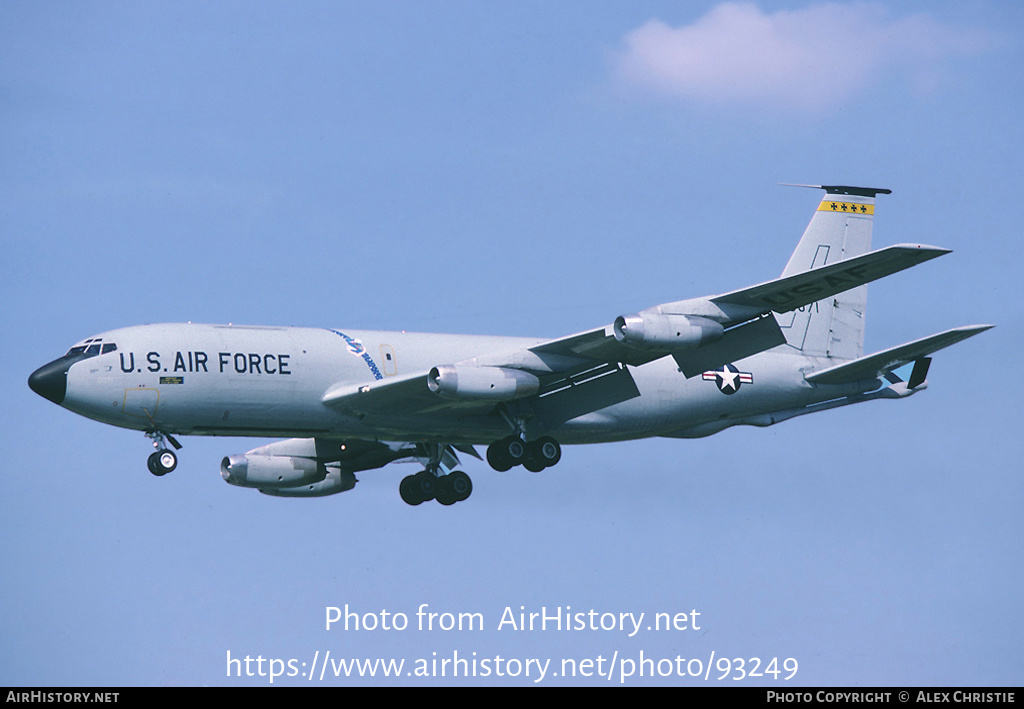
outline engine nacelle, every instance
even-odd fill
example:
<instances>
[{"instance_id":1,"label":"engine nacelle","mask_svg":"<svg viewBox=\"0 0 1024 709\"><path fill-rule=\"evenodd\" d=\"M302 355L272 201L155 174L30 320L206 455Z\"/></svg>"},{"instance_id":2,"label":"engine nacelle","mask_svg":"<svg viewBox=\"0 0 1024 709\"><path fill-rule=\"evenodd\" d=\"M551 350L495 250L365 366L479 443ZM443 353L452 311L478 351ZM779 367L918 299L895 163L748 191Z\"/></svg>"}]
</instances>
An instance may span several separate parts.
<instances>
[{"instance_id":1,"label":"engine nacelle","mask_svg":"<svg viewBox=\"0 0 1024 709\"><path fill-rule=\"evenodd\" d=\"M540 384L538 377L520 370L500 367L443 365L431 369L427 382L431 391L443 398L500 401L506 401L533 395L539 390Z\"/></svg>"},{"instance_id":2,"label":"engine nacelle","mask_svg":"<svg viewBox=\"0 0 1024 709\"><path fill-rule=\"evenodd\" d=\"M617 317L613 325L614 335L619 342L638 349L667 351L691 349L717 341L724 335L724 328L720 323L704 317L691 315L670 315L646 312Z\"/></svg>"},{"instance_id":3,"label":"engine nacelle","mask_svg":"<svg viewBox=\"0 0 1024 709\"><path fill-rule=\"evenodd\" d=\"M288 488L316 483L324 480L327 474L327 468L313 459L293 456L248 455L225 457L221 464L221 475L226 482L237 486L255 488Z\"/></svg>"},{"instance_id":4,"label":"engine nacelle","mask_svg":"<svg viewBox=\"0 0 1024 709\"><path fill-rule=\"evenodd\" d=\"M264 494L281 497L320 497L334 494L350 490L354 487L357 481L352 472L329 468L326 477L321 481L302 486L285 488L261 488L260 492Z\"/></svg>"}]
</instances>

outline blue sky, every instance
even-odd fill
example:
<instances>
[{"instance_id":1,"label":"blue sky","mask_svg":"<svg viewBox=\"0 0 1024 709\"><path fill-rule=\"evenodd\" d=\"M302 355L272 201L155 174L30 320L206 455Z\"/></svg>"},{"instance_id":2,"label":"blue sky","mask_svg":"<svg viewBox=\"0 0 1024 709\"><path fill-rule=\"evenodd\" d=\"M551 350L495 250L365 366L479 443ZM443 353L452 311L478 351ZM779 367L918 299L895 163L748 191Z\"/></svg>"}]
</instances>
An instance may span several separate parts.
<instances>
[{"instance_id":1,"label":"blue sky","mask_svg":"<svg viewBox=\"0 0 1024 709\"><path fill-rule=\"evenodd\" d=\"M553 665L541 684L617 684L616 678L550 676L563 658L796 658L795 679L627 678L625 684L1020 685L1022 484L1019 458L1021 317L1018 238L1024 12L1013 3L519 2L4 3L0 8L0 287L7 323L0 393L6 406L0 528L0 685L262 685L268 677L226 677L226 657L333 658L549 658ZM859 184L892 189L876 209L875 246L918 241L954 249L954 254L871 285L866 349L874 351L959 325L994 322L997 328L936 356L927 392L902 402L874 402L760 429L738 428L699 441L655 440L568 448L555 470L498 474L472 460L473 497L451 508L403 505L396 489L409 464L363 473L356 490L320 500L281 500L227 486L218 475L219 460L264 440L188 438L175 473L157 480L144 467L150 444L143 436L76 417L30 392L27 374L90 334L143 322L196 321L545 336L574 333L657 303L731 290L778 275L818 202L816 192L779 186L782 182ZM496 628L505 607L611 613L701 612L700 631L515 631ZM325 606L414 615L424 602L433 612L480 612L487 627L473 632L324 630ZM465 684L533 684L524 674L458 679ZM403 676L396 683L427 685L454 681ZM323 684L392 683L379 677Z\"/></svg>"}]
</instances>

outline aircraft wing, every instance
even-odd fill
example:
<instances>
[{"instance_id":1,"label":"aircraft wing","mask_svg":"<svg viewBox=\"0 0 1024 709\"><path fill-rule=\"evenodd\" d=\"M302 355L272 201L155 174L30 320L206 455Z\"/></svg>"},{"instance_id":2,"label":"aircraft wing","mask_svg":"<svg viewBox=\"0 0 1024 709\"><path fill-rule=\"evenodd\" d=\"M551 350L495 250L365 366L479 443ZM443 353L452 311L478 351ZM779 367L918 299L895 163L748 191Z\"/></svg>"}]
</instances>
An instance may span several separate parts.
<instances>
[{"instance_id":1,"label":"aircraft wing","mask_svg":"<svg viewBox=\"0 0 1024 709\"><path fill-rule=\"evenodd\" d=\"M617 339L612 325L543 343L529 349L535 354L582 359L590 363L599 362L637 366L671 354L685 375L691 377L731 361L741 359L784 343L785 338L771 314L787 312L903 270L950 252L950 250L932 246L905 244L883 248L856 257L720 295L665 304L643 311L660 315L690 315L709 318L726 327L720 341L690 349L643 350L626 344Z\"/></svg>"},{"instance_id":2,"label":"aircraft wing","mask_svg":"<svg viewBox=\"0 0 1024 709\"><path fill-rule=\"evenodd\" d=\"M761 312L787 312L914 266L950 252L950 250L926 245L903 244L887 247L852 258L711 298L711 302L720 305L729 305L755 309Z\"/></svg>"},{"instance_id":3,"label":"aircraft wing","mask_svg":"<svg viewBox=\"0 0 1024 709\"><path fill-rule=\"evenodd\" d=\"M540 416L551 421L601 408L639 395L626 365L635 367L671 355L686 378L785 343L784 336L772 313L784 313L905 269L949 252L932 246L906 244L888 247L827 265L724 294L659 305L640 313L655 319L691 319L718 327L719 336L706 343L700 341L679 347L638 346L617 336L616 323L511 351L484 353L463 363L441 362L437 365L502 368L530 373L539 380ZM358 385L340 385L327 391L321 401L344 414L419 415L432 412L465 415L487 415L493 412L496 400L442 398L429 389L427 371ZM871 369L874 365L864 361L857 369L827 370L807 376L809 381L829 382ZM510 398L532 397L534 392ZM929 338L925 346L935 345Z\"/></svg>"},{"instance_id":4,"label":"aircraft wing","mask_svg":"<svg viewBox=\"0 0 1024 709\"><path fill-rule=\"evenodd\" d=\"M322 398L323 403L343 413L358 414L386 414L398 412L420 413L437 408L450 408L451 401L442 400L431 392L427 385L427 372L420 372L410 375L391 377L359 385L346 385L334 387L328 390Z\"/></svg>"},{"instance_id":5,"label":"aircraft wing","mask_svg":"<svg viewBox=\"0 0 1024 709\"><path fill-rule=\"evenodd\" d=\"M612 326L550 341L531 348L530 351L539 354L553 354L577 357L583 360L587 366L575 367L580 369L592 366L596 363L617 364L638 366L671 354L687 378L727 362L744 358L784 343L785 339L774 318L769 316L757 318L738 326L725 330L721 340L695 349L678 351L664 350L645 351L636 349L617 340L612 333Z\"/></svg>"},{"instance_id":6,"label":"aircraft wing","mask_svg":"<svg viewBox=\"0 0 1024 709\"><path fill-rule=\"evenodd\" d=\"M656 352L640 350L623 344L614 337L612 325L562 338L555 339L529 348L530 352L536 355L543 360L547 354L564 358L563 363L571 366L563 367L563 371L585 365L589 366L596 362L603 363L618 363L639 366L664 356L667 352Z\"/></svg>"},{"instance_id":7,"label":"aircraft wing","mask_svg":"<svg viewBox=\"0 0 1024 709\"><path fill-rule=\"evenodd\" d=\"M806 380L814 384L840 384L871 379L885 375L905 365L922 359L933 353L991 328L991 324L959 327L870 355L839 365L805 375Z\"/></svg>"}]
</instances>

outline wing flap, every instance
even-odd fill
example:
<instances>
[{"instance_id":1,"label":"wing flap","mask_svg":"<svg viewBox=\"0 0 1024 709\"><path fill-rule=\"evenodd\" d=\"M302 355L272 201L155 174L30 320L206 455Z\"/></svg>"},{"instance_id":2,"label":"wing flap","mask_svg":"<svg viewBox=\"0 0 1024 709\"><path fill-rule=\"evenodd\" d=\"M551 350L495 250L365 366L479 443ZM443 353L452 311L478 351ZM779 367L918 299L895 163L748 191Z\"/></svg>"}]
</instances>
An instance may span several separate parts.
<instances>
[{"instance_id":1,"label":"wing flap","mask_svg":"<svg viewBox=\"0 0 1024 709\"><path fill-rule=\"evenodd\" d=\"M679 352L672 355L685 378L691 378L711 369L716 369L727 363L734 362L785 343L786 339L774 316L770 315L727 330L721 339L714 343L691 350Z\"/></svg>"},{"instance_id":2,"label":"wing flap","mask_svg":"<svg viewBox=\"0 0 1024 709\"><path fill-rule=\"evenodd\" d=\"M549 383L534 401L534 407L545 426L554 428L571 419L640 396L636 383L627 367L611 364L604 364L579 373L555 379Z\"/></svg>"},{"instance_id":3,"label":"wing flap","mask_svg":"<svg viewBox=\"0 0 1024 709\"><path fill-rule=\"evenodd\" d=\"M841 384L870 379L885 375L898 368L926 357L931 354L989 329L993 325L976 325L956 328L892 348L839 365L805 375L806 381L815 384Z\"/></svg>"}]
</instances>

